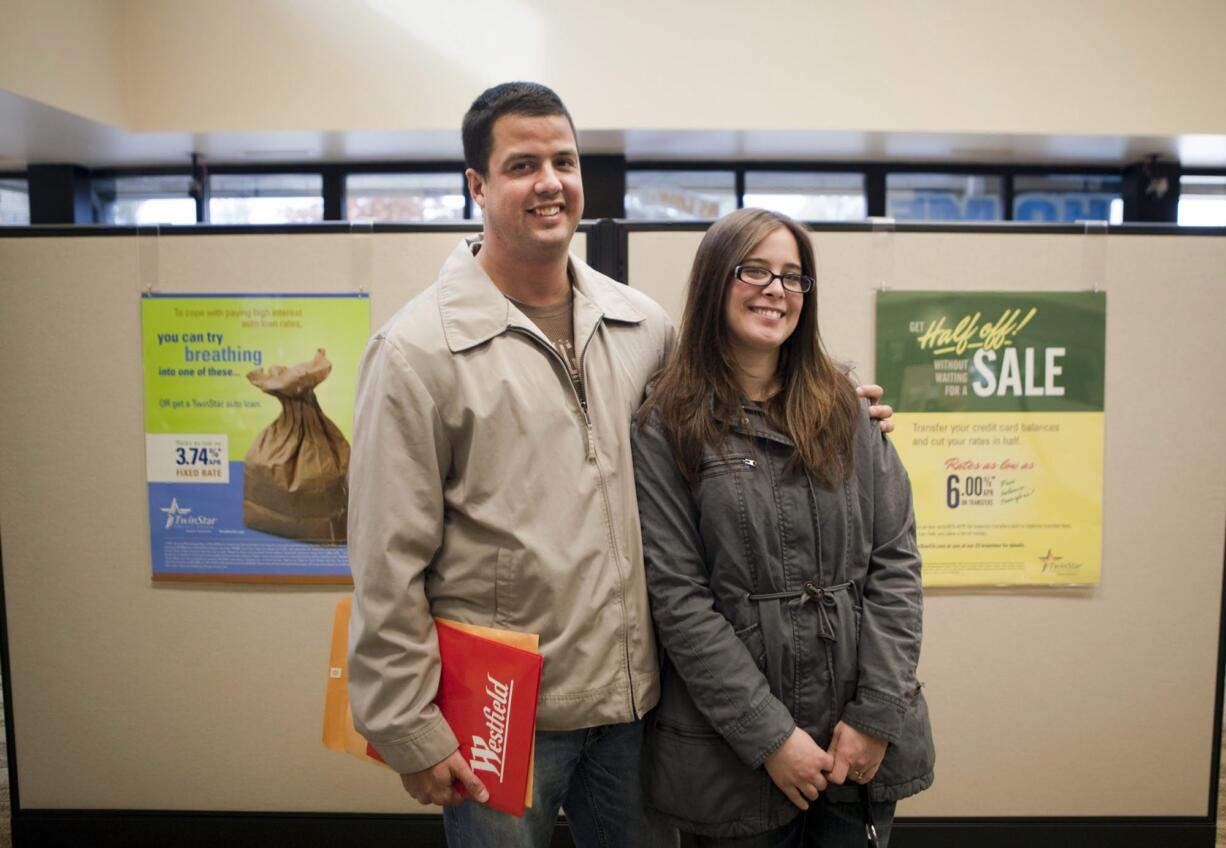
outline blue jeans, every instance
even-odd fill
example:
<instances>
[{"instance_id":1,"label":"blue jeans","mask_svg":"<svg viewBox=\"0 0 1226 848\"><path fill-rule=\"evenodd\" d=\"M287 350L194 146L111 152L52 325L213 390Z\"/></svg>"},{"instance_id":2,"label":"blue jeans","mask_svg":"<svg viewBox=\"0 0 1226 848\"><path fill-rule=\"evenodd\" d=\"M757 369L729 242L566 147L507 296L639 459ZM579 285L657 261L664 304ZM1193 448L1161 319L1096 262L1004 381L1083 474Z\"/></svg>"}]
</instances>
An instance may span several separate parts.
<instances>
[{"instance_id":1,"label":"blue jeans","mask_svg":"<svg viewBox=\"0 0 1226 848\"><path fill-rule=\"evenodd\" d=\"M813 848L863 848L867 844L863 817L858 803L833 803L820 796L807 812L796 817L791 823L775 830L749 837L718 838L695 836L695 844L701 848ZM873 816L881 847L887 848L895 810L894 803L874 803Z\"/></svg>"},{"instance_id":2,"label":"blue jeans","mask_svg":"<svg viewBox=\"0 0 1226 848\"><path fill-rule=\"evenodd\" d=\"M643 721L570 731L537 731L536 740L532 806L519 819L469 801L443 810L444 827L449 848L547 848L550 844L560 808L564 810L574 841L581 848L675 848L678 833L649 814L644 802L640 773Z\"/></svg>"}]
</instances>

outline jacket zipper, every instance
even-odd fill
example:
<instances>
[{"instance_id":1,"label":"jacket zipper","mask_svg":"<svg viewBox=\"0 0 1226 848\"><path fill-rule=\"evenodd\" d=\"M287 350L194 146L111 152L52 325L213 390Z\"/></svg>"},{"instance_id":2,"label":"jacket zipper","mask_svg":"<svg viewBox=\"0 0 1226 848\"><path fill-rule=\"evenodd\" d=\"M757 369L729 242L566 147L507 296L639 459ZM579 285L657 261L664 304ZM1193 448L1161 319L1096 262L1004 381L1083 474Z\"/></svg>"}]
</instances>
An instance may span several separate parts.
<instances>
[{"instance_id":1,"label":"jacket zipper","mask_svg":"<svg viewBox=\"0 0 1226 848\"><path fill-rule=\"evenodd\" d=\"M574 382L569 376L569 366L553 346L545 342L530 330L512 325L508 326L508 330L521 334L529 338L562 365L563 370L567 375L567 382L579 408L584 423L585 449L586 458L590 461L595 461L593 428L586 407L585 401L579 394ZM587 348L590 343L590 338L585 341L583 349L580 354L579 366L581 375L586 385L586 376L584 362Z\"/></svg>"},{"instance_id":2,"label":"jacket zipper","mask_svg":"<svg viewBox=\"0 0 1226 848\"><path fill-rule=\"evenodd\" d=\"M606 519L611 549L619 577L618 586L619 602L622 608L623 638L623 662L627 677L629 706L631 714L640 719L637 709L629 642L630 625L628 619L628 610L625 595L626 575L621 566L620 550L614 529L614 517L605 479L594 448L594 433L586 403L581 400L580 405L588 431L589 456L596 468L606 515ZM593 329L584 343L579 360L579 369L585 388L589 385L586 372L586 354L597 329Z\"/></svg>"},{"instance_id":3,"label":"jacket zipper","mask_svg":"<svg viewBox=\"0 0 1226 848\"><path fill-rule=\"evenodd\" d=\"M701 463L699 471L720 467L742 465L749 468L756 468L756 460L746 457L733 457L731 458L722 458L707 460Z\"/></svg>"},{"instance_id":4,"label":"jacket zipper","mask_svg":"<svg viewBox=\"0 0 1226 848\"><path fill-rule=\"evenodd\" d=\"M622 639L623 661L628 683L630 712L637 718L641 717L637 710L629 643L629 627L625 594L626 575L621 567L620 552L614 530L614 519L605 479L594 448L594 430L585 400L580 396L573 380L569 376L569 366L553 346L543 341L535 334L524 328L509 325L508 329L525 335L544 348L561 364L572 393L576 400L585 428L587 460L595 465L606 516L606 524L611 551L618 574L618 596L622 611L623 635ZM586 370L586 354L596 330L594 329L584 341L579 358L579 370L585 389L588 385Z\"/></svg>"}]
</instances>

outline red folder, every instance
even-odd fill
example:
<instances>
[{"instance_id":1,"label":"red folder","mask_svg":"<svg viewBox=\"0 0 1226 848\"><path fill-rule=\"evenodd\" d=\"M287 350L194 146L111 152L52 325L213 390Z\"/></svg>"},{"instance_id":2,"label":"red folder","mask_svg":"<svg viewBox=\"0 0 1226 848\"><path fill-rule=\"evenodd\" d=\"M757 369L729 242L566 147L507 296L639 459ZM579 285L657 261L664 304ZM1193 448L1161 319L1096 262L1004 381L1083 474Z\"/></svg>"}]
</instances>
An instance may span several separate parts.
<instances>
[{"instance_id":1,"label":"red folder","mask_svg":"<svg viewBox=\"0 0 1226 848\"><path fill-rule=\"evenodd\" d=\"M488 639L436 618L441 667L441 679L435 701L459 741L461 754L490 793L486 806L520 817L529 799L536 712L543 658L537 653ZM366 754L379 758L373 747L368 745ZM461 794L468 794L458 782L454 785Z\"/></svg>"}]
</instances>

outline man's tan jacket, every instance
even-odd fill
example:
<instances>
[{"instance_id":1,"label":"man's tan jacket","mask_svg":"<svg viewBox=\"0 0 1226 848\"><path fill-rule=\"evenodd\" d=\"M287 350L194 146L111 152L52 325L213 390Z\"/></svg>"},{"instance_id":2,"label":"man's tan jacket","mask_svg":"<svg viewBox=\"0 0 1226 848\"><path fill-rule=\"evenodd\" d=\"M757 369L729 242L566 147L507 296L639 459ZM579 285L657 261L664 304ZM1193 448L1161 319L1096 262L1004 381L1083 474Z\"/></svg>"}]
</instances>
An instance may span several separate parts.
<instances>
[{"instance_id":1,"label":"man's tan jacket","mask_svg":"<svg viewBox=\"0 0 1226 848\"><path fill-rule=\"evenodd\" d=\"M573 256L575 348L580 358L588 401L584 410L561 357L542 333L498 290L476 262L470 245L461 241L430 288L406 305L369 343L360 366L350 469L349 556L356 588L350 630L350 695L356 726L392 767L405 774L429 767L457 749L457 739L433 703L440 675L433 616L539 634L544 661L537 727L543 730L564 730L635 720L658 701L657 658L645 583L628 429L648 379L662 365L672 343L672 328L661 308L644 295L601 275Z\"/></svg>"}]
</instances>

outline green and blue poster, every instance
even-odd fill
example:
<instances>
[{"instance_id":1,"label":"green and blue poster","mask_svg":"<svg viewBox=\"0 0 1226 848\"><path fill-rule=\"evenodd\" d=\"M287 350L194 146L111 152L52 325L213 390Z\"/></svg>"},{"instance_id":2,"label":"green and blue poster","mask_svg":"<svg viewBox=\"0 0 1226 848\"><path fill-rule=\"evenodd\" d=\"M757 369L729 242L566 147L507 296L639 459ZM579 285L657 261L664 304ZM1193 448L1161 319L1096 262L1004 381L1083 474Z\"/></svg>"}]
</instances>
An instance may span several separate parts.
<instances>
[{"instance_id":1,"label":"green and blue poster","mask_svg":"<svg viewBox=\"0 0 1226 848\"><path fill-rule=\"evenodd\" d=\"M147 486L152 567L154 580L345 583L351 580L346 555L347 475L357 367L369 333L369 299L365 294L209 295L148 294L142 298L142 334L145 400Z\"/></svg>"},{"instance_id":2,"label":"green and blue poster","mask_svg":"<svg viewBox=\"0 0 1226 848\"><path fill-rule=\"evenodd\" d=\"M1098 583L1101 566L1102 490L1105 362L1105 293L1045 293L883 292L878 295L876 376L899 415L893 440L911 477L925 586L1074 585Z\"/></svg>"}]
</instances>

